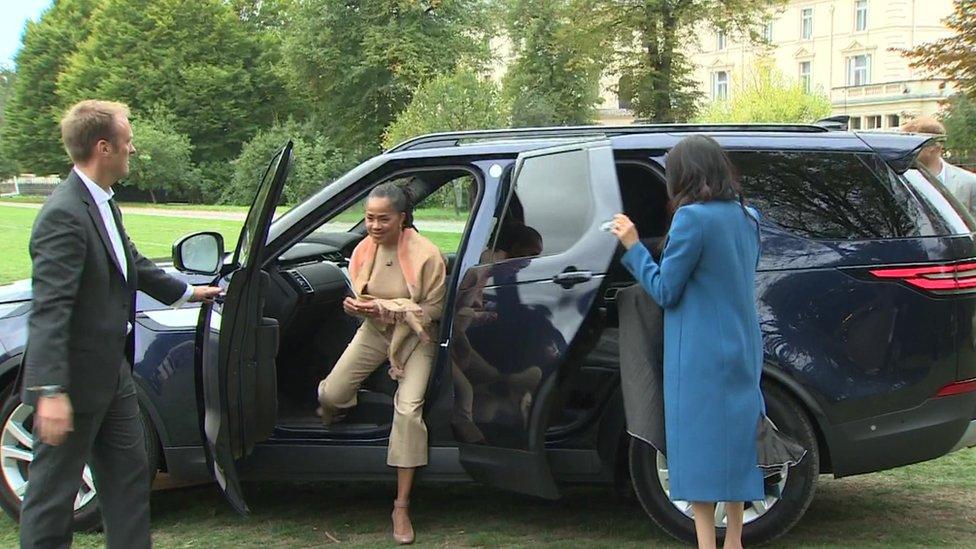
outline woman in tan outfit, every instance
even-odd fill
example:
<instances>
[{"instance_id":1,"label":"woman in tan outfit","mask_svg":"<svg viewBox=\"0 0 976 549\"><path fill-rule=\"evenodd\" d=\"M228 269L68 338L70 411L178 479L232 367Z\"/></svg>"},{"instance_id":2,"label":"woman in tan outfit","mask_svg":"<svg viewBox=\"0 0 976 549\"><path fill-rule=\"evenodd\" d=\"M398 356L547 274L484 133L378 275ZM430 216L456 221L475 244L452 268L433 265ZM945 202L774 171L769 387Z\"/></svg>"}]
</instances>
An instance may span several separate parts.
<instances>
[{"instance_id":1,"label":"woman in tan outfit","mask_svg":"<svg viewBox=\"0 0 976 549\"><path fill-rule=\"evenodd\" d=\"M402 544L413 543L414 533L408 514L409 499L415 468L426 465L428 459L427 432L422 415L425 393L436 350L437 321L441 318L445 286L446 268L440 249L413 229L412 200L406 189L389 182L375 187L367 199L365 219L368 236L355 249L350 260L349 270L355 297L347 297L342 306L348 314L361 317L364 321L329 375L318 386L323 423L330 424L337 412L356 406L356 394L360 384L378 367L389 359L391 376L398 381L387 463L397 469L398 492L392 517L395 541Z\"/></svg>"}]
</instances>

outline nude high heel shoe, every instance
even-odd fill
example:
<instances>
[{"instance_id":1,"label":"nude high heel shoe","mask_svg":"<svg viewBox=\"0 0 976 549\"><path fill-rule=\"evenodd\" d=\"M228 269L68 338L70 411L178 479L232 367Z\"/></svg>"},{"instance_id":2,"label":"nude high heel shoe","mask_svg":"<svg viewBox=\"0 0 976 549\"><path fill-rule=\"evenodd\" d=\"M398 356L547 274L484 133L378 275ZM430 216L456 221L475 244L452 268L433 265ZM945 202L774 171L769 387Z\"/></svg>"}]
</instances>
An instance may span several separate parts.
<instances>
[{"instance_id":1,"label":"nude high heel shoe","mask_svg":"<svg viewBox=\"0 0 976 549\"><path fill-rule=\"evenodd\" d=\"M397 544L402 545L413 544L415 537L414 529L407 515L407 521L409 528L408 532L397 533L395 516L398 509L403 509L405 514L409 506L409 500L400 500L398 499L394 501L393 521L393 537Z\"/></svg>"}]
</instances>

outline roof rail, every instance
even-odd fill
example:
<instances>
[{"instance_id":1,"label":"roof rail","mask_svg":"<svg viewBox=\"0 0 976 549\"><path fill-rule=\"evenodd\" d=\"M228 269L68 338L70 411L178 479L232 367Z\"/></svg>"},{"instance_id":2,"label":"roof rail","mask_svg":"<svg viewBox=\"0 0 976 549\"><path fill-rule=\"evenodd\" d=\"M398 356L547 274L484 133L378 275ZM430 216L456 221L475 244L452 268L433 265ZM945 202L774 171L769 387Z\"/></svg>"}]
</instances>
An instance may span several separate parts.
<instances>
[{"instance_id":1,"label":"roof rail","mask_svg":"<svg viewBox=\"0 0 976 549\"><path fill-rule=\"evenodd\" d=\"M837 115L818 120L815 124L832 131L847 131L848 129L850 117L849 115Z\"/></svg>"},{"instance_id":2,"label":"roof rail","mask_svg":"<svg viewBox=\"0 0 976 549\"><path fill-rule=\"evenodd\" d=\"M634 134L753 131L772 132L802 132L813 133L828 132L828 128L817 125L791 124L636 124L623 126L604 126L600 125L482 130L447 132L429 134L413 138L403 142L385 151L389 153L421 149L459 146L464 140L528 139L541 138L606 137Z\"/></svg>"}]
</instances>

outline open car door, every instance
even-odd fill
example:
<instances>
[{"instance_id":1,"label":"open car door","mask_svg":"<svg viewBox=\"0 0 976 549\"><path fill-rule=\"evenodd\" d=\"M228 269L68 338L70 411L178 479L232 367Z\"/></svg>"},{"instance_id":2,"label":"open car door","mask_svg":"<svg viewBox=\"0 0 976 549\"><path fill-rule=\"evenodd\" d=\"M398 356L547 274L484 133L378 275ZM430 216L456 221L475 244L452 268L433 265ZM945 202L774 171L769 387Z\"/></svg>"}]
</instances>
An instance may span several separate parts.
<instances>
[{"instance_id":1,"label":"open car door","mask_svg":"<svg viewBox=\"0 0 976 549\"><path fill-rule=\"evenodd\" d=\"M198 324L196 364L198 401L205 452L212 474L232 506L242 514L248 513L235 468L235 461L249 454L256 443L268 439L274 428L277 411L277 397L275 360L278 343L278 321L263 316L265 293L269 278L261 269L266 241L274 212L281 195L292 153L293 142L289 142L272 160L261 182L240 234L231 263L215 283L225 289L223 303L203 304Z\"/></svg>"},{"instance_id":2,"label":"open car door","mask_svg":"<svg viewBox=\"0 0 976 549\"><path fill-rule=\"evenodd\" d=\"M565 145L520 154L513 169L501 212L494 213L496 232L480 264L465 272L454 313L454 329L448 344L455 389L454 427L463 467L474 479L498 487L548 498L560 497L545 453L546 431L554 414L558 413L570 379L601 332L604 319L594 306L619 242L600 226L623 210L611 144L606 139Z\"/></svg>"}]
</instances>

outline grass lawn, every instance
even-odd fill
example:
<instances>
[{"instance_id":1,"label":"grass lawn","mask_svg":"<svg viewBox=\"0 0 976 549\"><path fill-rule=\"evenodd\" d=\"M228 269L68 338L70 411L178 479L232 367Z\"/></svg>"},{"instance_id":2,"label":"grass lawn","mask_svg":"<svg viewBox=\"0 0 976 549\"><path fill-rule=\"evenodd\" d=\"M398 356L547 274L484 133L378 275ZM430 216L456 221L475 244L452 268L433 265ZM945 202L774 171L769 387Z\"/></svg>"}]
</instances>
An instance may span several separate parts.
<instances>
[{"instance_id":1,"label":"grass lawn","mask_svg":"<svg viewBox=\"0 0 976 549\"><path fill-rule=\"evenodd\" d=\"M173 242L181 236L201 230L216 230L222 234L229 249L236 241L243 222L202 218L180 218L135 214L130 212L124 216L125 227L140 253L149 258L170 258ZM33 209L6 207L0 206L0 247L0 284L30 277L30 262L28 247L31 227L38 210ZM456 251L461 235L457 233L425 231L424 234L445 251Z\"/></svg>"},{"instance_id":2,"label":"grass lawn","mask_svg":"<svg viewBox=\"0 0 976 549\"><path fill-rule=\"evenodd\" d=\"M192 232L204 230L215 230L223 234L227 246L231 246L236 242L242 222L208 219L178 218L131 214L125 215L125 227L140 253L149 258L169 258L171 254L172 244L179 237ZM4 235L0 242L0 284L7 283L30 276L30 259L28 251L28 244L33 221L39 211L32 209L0 207L0 231Z\"/></svg>"},{"instance_id":3,"label":"grass lawn","mask_svg":"<svg viewBox=\"0 0 976 549\"><path fill-rule=\"evenodd\" d=\"M246 214L249 206L196 204L180 203L160 203L156 204L143 202L121 202L120 206L126 208L143 208L163 210L208 211L231 212ZM416 219L462 221L467 218L467 212L455 213L452 208L418 208L415 213ZM331 221L338 222L354 222L363 218L363 208L361 204L339 215ZM34 204L42 204L46 197L26 195L0 198L0 203L4 202ZM284 205L279 207L278 212L283 213L289 209L292 205Z\"/></svg>"},{"instance_id":4,"label":"grass lawn","mask_svg":"<svg viewBox=\"0 0 976 549\"><path fill-rule=\"evenodd\" d=\"M332 538L355 547L391 547L389 513L394 492L392 483L269 483L244 486L253 514L245 519L233 513L213 484L152 493L154 542L160 548L215 547L318 547L333 543ZM806 515L791 532L769 547L828 548L875 547L879 548L976 547L976 505L972 504L976 485L976 450L967 450L933 461L892 471L838 480L821 477L818 493ZM566 489L563 500L551 502L494 490L475 484L442 485L425 483L420 478L414 496L413 518L419 545L430 547L648 547L681 547L652 524L634 500L616 495L607 487L575 487ZM0 547L14 547L18 528L9 518L0 518ZM76 537L75 547L102 547L104 537L96 533Z\"/></svg>"}]
</instances>

